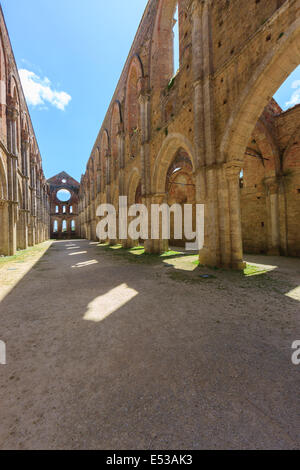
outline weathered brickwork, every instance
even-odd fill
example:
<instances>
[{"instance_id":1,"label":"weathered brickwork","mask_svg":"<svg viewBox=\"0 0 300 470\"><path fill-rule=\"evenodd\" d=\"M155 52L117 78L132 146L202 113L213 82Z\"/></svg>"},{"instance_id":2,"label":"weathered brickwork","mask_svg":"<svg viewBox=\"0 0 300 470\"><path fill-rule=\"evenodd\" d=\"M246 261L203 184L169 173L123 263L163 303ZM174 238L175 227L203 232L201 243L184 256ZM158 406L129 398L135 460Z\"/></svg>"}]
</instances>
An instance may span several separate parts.
<instances>
[{"instance_id":1,"label":"weathered brickwork","mask_svg":"<svg viewBox=\"0 0 300 470\"><path fill-rule=\"evenodd\" d=\"M300 126L300 104L284 113L273 99L260 118L255 128L245 154L241 194L241 206L243 239L244 251L252 253L264 253L300 256ZM278 243L274 244L272 240L272 227L275 221L272 220L272 200L277 199L277 231Z\"/></svg>"},{"instance_id":2,"label":"weathered brickwork","mask_svg":"<svg viewBox=\"0 0 300 470\"><path fill-rule=\"evenodd\" d=\"M273 102L266 108L275 92L300 62L300 0L241 1L237 0L149 0L115 92L88 161L86 171L81 180L79 212L80 236L96 239L96 209L98 204L106 202L117 204L118 195L127 195L130 203L135 202L137 193L148 207L152 202L189 201L205 204L205 244L199 255L202 264L243 268L243 243L247 251L299 255L298 178L299 147L289 141L299 125L299 108L282 113L277 105ZM174 15L177 4L179 9L180 68L175 75L173 68L173 37ZM167 247L163 240L147 240L145 244L147 252L159 252ZM182 164L176 174L170 173L178 154L185 154L189 163ZM244 186L240 189L240 172L244 168ZM180 190L174 191L176 180L181 183ZM194 194L187 190L194 187Z\"/></svg>"},{"instance_id":3,"label":"weathered brickwork","mask_svg":"<svg viewBox=\"0 0 300 470\"><path fill-rule=\"evenodd\" d=\"M50 232L51 238L61 239L63 238L68 239L78 237L78 196L80 184L64 171L46 181L48 182L50 194ZM58 193L63 190L68 191L70 198L66 197L64 201L61 201Z\"/></svg>"},{"instance_id":4,"label":"weathered brickwork","mask_svg":"<svg viewBox=\"0 0 300 470\"><path fill-rule=\"evenodd\" d=\"M49 202L48 187L43 173L41 157L35 136L19 77L18 72L1 8L0 9L0 255L14 255L17 249L24 249L49 238Z\"/></svg>"}]
</instances>

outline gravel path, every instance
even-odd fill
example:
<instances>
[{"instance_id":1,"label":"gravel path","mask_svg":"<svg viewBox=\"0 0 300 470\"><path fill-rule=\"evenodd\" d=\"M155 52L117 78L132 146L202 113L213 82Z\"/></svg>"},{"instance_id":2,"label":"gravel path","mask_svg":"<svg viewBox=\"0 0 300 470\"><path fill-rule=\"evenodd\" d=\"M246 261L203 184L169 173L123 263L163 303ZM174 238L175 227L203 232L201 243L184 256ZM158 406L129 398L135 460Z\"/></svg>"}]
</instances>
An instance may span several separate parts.
<instances>
[{"instance_id":1,"label":"gravel path","mask_svg":"<svg viewBox=\"0 0 300 470\"><path fill-rule=\"evenodd\" d=\"M2 286L2 300L0 304L0 338L7 344L7 366L0 365L0 449L164 449L292 449L300 447L299 389L300 367L291 363L291 343L300 337L299 306L300 260L249 256L249 261L268 267L269 273L247 278L238 273L200 269L195 266L186 272L187 258L174 258L159 264L130 263L85 240L54 242L41 259L29 269L15 275L18 282L10 292ZM204 272L214 276L209 278L198 277ZM6 267L0 270L0 282L3 277ZM11 270L5 274L11 277L15 271Z\"/></svg>"}]
</instances>

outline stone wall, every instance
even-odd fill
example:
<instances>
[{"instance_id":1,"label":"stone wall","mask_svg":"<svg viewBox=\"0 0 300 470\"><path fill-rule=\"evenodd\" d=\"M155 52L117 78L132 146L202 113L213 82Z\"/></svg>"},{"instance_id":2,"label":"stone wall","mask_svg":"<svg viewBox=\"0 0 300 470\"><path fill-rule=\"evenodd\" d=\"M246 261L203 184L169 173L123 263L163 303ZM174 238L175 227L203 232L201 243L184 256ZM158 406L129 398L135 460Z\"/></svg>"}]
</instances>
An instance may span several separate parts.
<instances>
[{"instance_id":1,"label":"stone wall","mask_svg":"<svg viewBox=\"0 0 300 470\"><path fill-rule=\"evenodd\" d=\"M245 188L242 196L245 201L247 191L249 216L255 217L255 226L261 225L254 245L248 238L247 217L243 215L244 243L251 250L288 253L288 245L287 225L291 236L295 240L292 222L282 209L284 204L292 207L290 190L283 198L282 191L283 169L280 165L281 147L277 148L276 166L266 168L265 174L245 153L260 117L277 89L300 62L300 0L279 0L242 2L238 0L149 0L115 92L88 161L86 172L81 178L79 218L82 236L96 240L96 207L103 202L116 203L119 195L127 195L132 200L137 188L140 184L142 200L148 207L153 202L167 202L169 195L165 185L168 173L179 150L186 152L191 165L195 187L195 202L205 204L205 243L198 256L202 264L243 268L243 244L239 178L241 170L245 167ZM180 66L178 71L173 70L173 38L174 14L177 3L179 8L179 40ZM159 252L166 248L166 242L149 240L144 243L148 252ZM268 190L259 183L253 191L251 179L258 170ZM265 114L264 121L256 130L263 140L263 125L268 131L272 127ZM276 147L271 138L271 142L260 142L258 154L263 153L260 147ZM281 125L282 116L276 120L275 129Z\"/></svg>"},{"instance_id":2,"label":"stone wall","mask_svg":"<svg viewBox=\"0 0 300 470\"><path fill-rule=\"evenodd\" d=\"M47 183L43 173L41 157L23 92L9 37L1 8L0 9L0 255L14 255L17 249L24 249L49 238L49 195Z\"/></svg>"},{"instance_id":3,"label":"stone wall","mask_svg":"<svg viewBox=\"0 0 300 470\"><path fill-rule=\"evenodd\" d=\"M80 232L78 221L78 196L80 184L64 171L47 180L49 186L50 200L50 236L55 239L72 238L78 237ZM63 201L59 198L58 193L62 190L69 191L70 198Z\"/></svg>"}]
</instances>

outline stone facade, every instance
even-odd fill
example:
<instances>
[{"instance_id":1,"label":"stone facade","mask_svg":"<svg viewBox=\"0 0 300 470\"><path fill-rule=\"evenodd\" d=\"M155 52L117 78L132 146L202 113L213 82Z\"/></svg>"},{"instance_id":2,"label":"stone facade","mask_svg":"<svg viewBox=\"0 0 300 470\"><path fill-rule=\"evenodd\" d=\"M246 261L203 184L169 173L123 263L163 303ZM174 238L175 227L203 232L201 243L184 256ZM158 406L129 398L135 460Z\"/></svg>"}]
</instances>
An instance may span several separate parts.
<instances>
[{"instance_id":1,"label":"stone facade","mask_svg":"<svg viewBox=\"0 0 300 470\"><path fill-rule=\"evenodd\" d=\"M0 255L14 255L17 249L25 249L49 238L49 198L48 187L43 173L41 157L23 92L2 11L0 7Z\"/></svg>"},{"instance_id":2,"label":"stone facade","mask_svg":"<svg viewBox=\"0 0 300 470\"><path fill-rule=\"evenodd\" d=\"M112 100L88 161L86 171L81 180L79 215L81 237L96 239L96 207L103 202L117 204L118 195L127 195L130 203L134 202L139 188L141 200L148 206L153 202L166 202L177 197L170 184L175 176L169 173L179 153L188 157L176 178L181 177L182 187L193 179L194 193L178 194L180 201L187 199L205 205L205 244L199 255L201 264L239 268L243 267L243 237L246 250L299 255L298 198L297 168L299 160L298 144L293 144L292 134L299 123L298 109L272 116L266 125L260 118L275 92L300 62L300 0L241 1L237 0L149 0ZM180 66L176 73L173 66L173 37L174 15L177 4L179 9L179 44ZM159 252L166 248L166 243L161 240L147 240L145 245L148 252ZM277 154L272 171L269 167L269 147ZM264 131L274 139L271 143L262 142ZM241 189L240 173L244 168L244 185ZM260 138L251 137L254 131ZM287 143L287 133L291 141Z\"/></svg>"},{"instance_id":3,"label":"stone facade","mask_svg":"<svg viewBox=\"0 0 300 470\"><path fill-rule=\"evenodd\" d=\"M300 105L283 112L273 99L265 110L257 123L245 153L242 179L241 184L241 210L243 243L244 251L250 253L260 253L295 256L300 256Z\"/></svg>"},{"instance_id":4,"label":"stone facade","mask_svg":"<svg viewBox=\"0 0 300 470\"><path fill-rule=\"evenodd\" d=\"M50 230L51 238L61 239L64 238L66 239L78 237L78 196L80 184L65 172L61 172L47 181L49 186L50 194ZM69 191L70 198L63 201L60 200L58 192L62 190Z\"/></svg>"}]
</instances>

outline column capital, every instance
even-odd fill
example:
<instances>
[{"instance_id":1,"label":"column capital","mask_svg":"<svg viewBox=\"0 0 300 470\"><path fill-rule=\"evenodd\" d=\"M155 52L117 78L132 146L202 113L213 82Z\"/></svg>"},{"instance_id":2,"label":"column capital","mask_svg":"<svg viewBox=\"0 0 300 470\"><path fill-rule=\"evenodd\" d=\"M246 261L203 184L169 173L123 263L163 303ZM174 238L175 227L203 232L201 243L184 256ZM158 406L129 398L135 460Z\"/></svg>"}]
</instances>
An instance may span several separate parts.
<instances>
[{"instance_id":1,"label":"column capital","mask_svg":"<svg viewBox=\"0 0 300 470\"><path fill-rule=\"evenodd\" d=\"M192 0L192 1L190 5L190 10L192 14L192 21L194 16L195 15L200 15L202 11L202 1L200 0Z\"/></svg>"},{"instance_id":2,"label":"column capital","mask_svg":"<svg viewBox=\"0 0 300 470\"><path fill-rule=\"evenodd\" d=\"M227 179L230 180L238 178L243 167L243 162L239 160L233 160L228 162L227 161L224 166Z\"/></svg>"},{"instance_id":3,"label":"column capital","mask_svg":"<svg viewBox=\"0 0 300 470\"><path fill-rule=\"evenodd\" d=\"M19 114L18 110L14 107L12 106L8 106L7 109L7 115L10 121L16 121L19 115Z\"/></svg>"},{"instance_id":4,"label":"column capital","mask_svg":"<svg viewBox=\"0 0 300 470\"><path fill-rule=\"evenodd\" d=\"M125 133L124 127L124 123L122 122L121 121L118 125L118 129L117 134L120 138L124 137Z\"/></svg>"},{"instance_id":5,"label":"column capital","mask_svg":"<svg viewBox=\"0 0 300 470\"><path fill-rule=\"evenodd\" d=\"M143 90L142 89L139 95L138 100L141 105L144 104L145 104L150 101L150 92Z\"/></svg>"},{"instance_id":6,"label":"column capital","mask_svg":"<svg viewBox=\"0 0 300 470\"><path fill-rule=\"evenodd\" d=\"M6 205L8 202L6 199L0 199L0 207Z\"/></svg>"},{"instance_id":7,"label":"column capital","mask_svg":"<svg viewBox=\"0 0 300 470\"><path fill-rule=\"evenodd\" d=\"M278 180L277 180L276 176L272 177L268 177L264 179L264 182L268 189L270 193L271 194L275 194L278 192L279 184Z\"/></svg>"},{"instance_id":8,"label":"column capital","mask_svg":"<svg viewBox=\"0 0 300 470\"><path fill-rule=\"evenodd\" d=\"M30 146L30 144L29 140L26 139L22 141L22 145L25 150L28 150Z\"/></svg>"}]
</instances>

